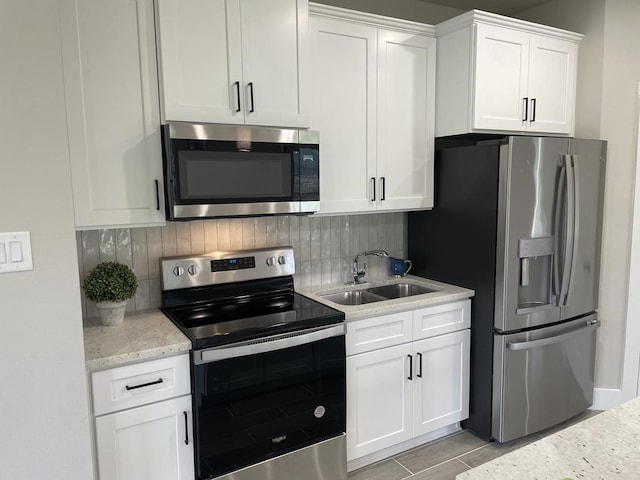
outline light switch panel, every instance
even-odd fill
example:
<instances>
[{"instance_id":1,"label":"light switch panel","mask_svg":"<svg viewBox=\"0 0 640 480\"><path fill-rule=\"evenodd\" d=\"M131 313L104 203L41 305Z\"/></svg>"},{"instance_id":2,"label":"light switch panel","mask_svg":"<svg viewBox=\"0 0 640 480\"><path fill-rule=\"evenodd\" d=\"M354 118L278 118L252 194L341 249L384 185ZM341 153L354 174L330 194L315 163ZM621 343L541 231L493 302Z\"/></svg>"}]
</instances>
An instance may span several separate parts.
<instances>
[{"instance_id":1,"label":"light switch panel","mask_svg":"<svg viewBox=\"0 0 640 480\"><path fill-rule=\"evenodd\" d=\"M9 273L28 270L33 270L30 236L30 232L18 232L0 233L0 273Z\"/></svg>"}]
</instances>

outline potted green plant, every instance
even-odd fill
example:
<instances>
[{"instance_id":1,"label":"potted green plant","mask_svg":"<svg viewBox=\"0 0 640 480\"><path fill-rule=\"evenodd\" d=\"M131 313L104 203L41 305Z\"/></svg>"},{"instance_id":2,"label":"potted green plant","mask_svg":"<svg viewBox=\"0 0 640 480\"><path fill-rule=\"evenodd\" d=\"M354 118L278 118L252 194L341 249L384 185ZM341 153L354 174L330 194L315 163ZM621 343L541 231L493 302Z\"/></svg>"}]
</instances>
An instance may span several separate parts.
<instances>
[{"instance_id":1,"label":"potted green plant","mask_svg":"<svg viewBox=\"0 0 640 480\"><path fill-rule=\"evenodd\" d=\"M128 266L115 262L102 262L91 270L83 283L83 289L88 299L96 303L102 324L110 326L121 324L124 318L126 305L128 301L136 292L138 284L135 274Z\"/></svg>"}]
</instances>

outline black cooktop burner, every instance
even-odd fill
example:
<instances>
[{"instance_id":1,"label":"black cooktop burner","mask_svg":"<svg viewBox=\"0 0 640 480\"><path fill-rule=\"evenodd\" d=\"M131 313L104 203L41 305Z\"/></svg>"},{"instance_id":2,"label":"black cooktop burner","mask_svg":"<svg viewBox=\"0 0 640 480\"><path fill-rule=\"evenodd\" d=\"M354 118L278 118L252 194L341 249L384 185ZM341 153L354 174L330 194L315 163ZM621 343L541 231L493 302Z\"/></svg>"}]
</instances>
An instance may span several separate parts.
<instances>
[{"instance_id":1,"label":"black cooktop burner","mask_svg":"<svg viewBox=\"0 0 640 480\"><path fill-rule=\"evenodd\" d=\"M284 283L280 282L245 282L241 284L222 288L203 288L173 293L163 298L163 312L191 339L193 349L200 349L261 338L267 336L344 322L344 313L331 308L294 292L291 279Z\"/></svg>"}]
</instances>

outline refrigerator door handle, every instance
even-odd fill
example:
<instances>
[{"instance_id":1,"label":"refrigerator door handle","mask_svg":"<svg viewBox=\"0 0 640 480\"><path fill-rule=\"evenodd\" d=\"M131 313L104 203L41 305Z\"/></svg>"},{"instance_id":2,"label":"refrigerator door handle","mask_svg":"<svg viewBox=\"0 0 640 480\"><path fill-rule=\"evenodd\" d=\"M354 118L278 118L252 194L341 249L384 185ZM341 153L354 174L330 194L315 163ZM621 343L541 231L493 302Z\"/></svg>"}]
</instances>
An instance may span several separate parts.
<instances>
[{"instance_id":1,"label":"refrigerator door handle","mask_svg":"<svg viewBox=\"0 0 640 480\"><path fill-rule=\"evenodd\" d=\"M600 321L596 320L586 321L584 326L574 330L547 338L522 342L510 342L506 343L506 348L515 351L532 349L559 343L573 336L578 332L586 331L596 329L600 327Z\"/></svg>"},{"instance_id":2,"label":"refrigerator door handle","mask_svg":"<svg viewBox=\"0 0 640 480\"><path fill-rule=\"evenodd\" d=\"M572 264L574 254L575 228L575 183L574 155L565 155L566 173L566 216L565 223L566 227L565 234L565 241L563 257L563 268L560 293L558 305L563 306L567 304L567 301Z\"/></svg>"},{"instance_id":3,"label":"refrigerator door handle","mask_svg":"<svg viewBox=\"0 0 640 480\"><path fill-rule=\"evenodd\" d=\"M573 174L574 203L573 214L573 228L572 243L571 264L569 277L567 283L567 292L564 305L566 305L573 289L574 280L576 273L576 269L578 258L578 251L577 240L580 236L580 193L579 170L578 155L570 155Z\"/></svg>"},{"instance_id":4,"label":"refrigerator door handle","mask_svg":"<svg viewBox=\"0 0 640 480\"><path fill-rule=\"evenodd\" d=\"M557 185L554 215L554 251L552 263L553 277L553 292L556 298L556 305L560 307L561 274L560 276L561 264L561 250L560 243L562 224L563 205L562 201L566 194L566 184L567 180L566 164L567 162L566 155L561 155L559 163L560 170Z\"/></svg>"}]
</instances>

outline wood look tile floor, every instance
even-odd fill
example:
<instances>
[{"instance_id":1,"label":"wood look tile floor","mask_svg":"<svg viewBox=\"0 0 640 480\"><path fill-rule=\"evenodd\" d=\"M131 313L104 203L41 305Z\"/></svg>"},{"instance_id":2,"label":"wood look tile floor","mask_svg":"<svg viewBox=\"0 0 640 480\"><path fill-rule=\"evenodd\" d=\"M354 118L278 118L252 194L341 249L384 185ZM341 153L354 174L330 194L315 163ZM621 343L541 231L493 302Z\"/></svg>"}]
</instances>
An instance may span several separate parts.
<instances>
[{"instance_id":1,"label":"wood look tile floor","mask_svg":"<svg viewBox=\"0 0 640 480\"><path fill-rule=\"evenodd\" d=\"M484 441L467 431L461 431L430 443L352 472L348 476L348 480L454 480L457 475L507 453L565 428L600 413L600 411L589 410L557 426L536 434L530 435L524 438L502 444Z\"/></svg>"}]
</instances>

